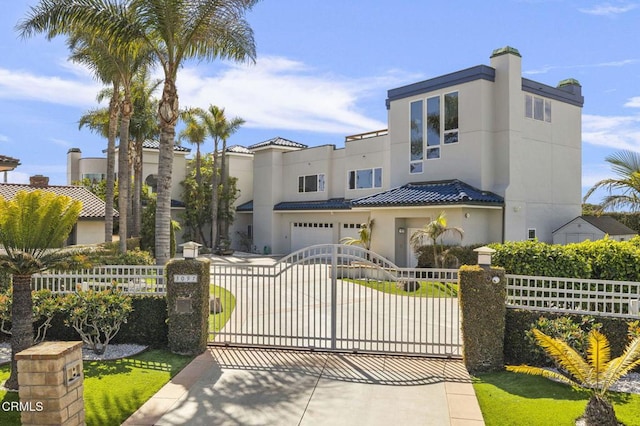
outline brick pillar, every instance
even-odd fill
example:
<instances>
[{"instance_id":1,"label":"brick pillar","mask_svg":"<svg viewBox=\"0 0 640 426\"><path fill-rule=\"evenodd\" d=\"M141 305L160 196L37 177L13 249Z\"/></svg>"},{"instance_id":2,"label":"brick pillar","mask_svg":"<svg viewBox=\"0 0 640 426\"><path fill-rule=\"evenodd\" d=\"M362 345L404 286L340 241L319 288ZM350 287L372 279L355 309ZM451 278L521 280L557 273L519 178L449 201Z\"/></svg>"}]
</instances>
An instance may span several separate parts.
<instances>
[{"instance_id":1,"label":"brick pillar","mask_svg":"<svg viewBox=\"0 0 640 426\"><path fill-rule=\"evenodd\" d=\"M57 425L68 426L85 425L85 417L83 395L83 383L82 342L44 342L16 354L18 365L19 393L22 425Z\"/></svg>"}]
</instances>

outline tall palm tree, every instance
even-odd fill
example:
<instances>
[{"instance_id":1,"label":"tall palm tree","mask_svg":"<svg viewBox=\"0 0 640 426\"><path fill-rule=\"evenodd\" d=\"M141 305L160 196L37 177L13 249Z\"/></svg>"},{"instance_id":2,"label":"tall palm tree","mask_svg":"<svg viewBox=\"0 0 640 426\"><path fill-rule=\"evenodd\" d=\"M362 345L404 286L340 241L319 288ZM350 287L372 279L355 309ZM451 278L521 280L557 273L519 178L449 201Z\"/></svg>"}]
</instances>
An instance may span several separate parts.
<instances>
[{"instance_id":1,"label":"tall palm tree","mask_svg":"<svg viewBox=\"0 0 640 426\"><path fill-rule=\"evenodd\" d=\"M237 61L255 60L256 51L253 33L244 16L259 0L134 0L128 1L106 0L79 0L72 2L62 2L58 0L41 0L37 6L31 8L27 18L17 26L23 37L43 32L52 36L66 33L70 27L84 27L107 39L117 48L126 50L132 42L141 41L152 50L155 59L160 65L164 73L164 84L158 110L160 134L156 227L156 263L165 264L170 258L171 191L173 152L176 125L179 117L178 93L176 84L179 68L190 58L209 60L225 58Z\"/></svg>"},{"instance_id":2,"label":"tall palm tree","mask_svg":"<svg viewBox=\"0 0 640 426\"><path fill-rule=\"evenodd\" d=\"M605 197L600 206L601 211L623 207L627 207L634 211L640 210L640 154L632 151L624 150L610 155L605 158L605 161L611 165L611 169L617 177L613 178L604 179L598 182L591 188L587 192L583 200L585 203L592 194L599 189L604 189L608 191L609 195ZM617 194L613 194L614 191L622 191Z\"/></svg>"},{"instance_id":3,"label":"tall palm tree","mask_svg":"<svg viewBox=\"0 0 640 426\"><path fill-rule=\"evenodd\" d=\"M34 340L32 312L33 306L31 287L32 274L69 263L70 254L55 249L62 246L75 223L81 210L81 203L65 196L59 196L52 193L37 190L32 192L20 191L13 200L6 200L0 196L0 244L4 249L6 254L0 255L0 267L13 274L13 298L11 318L12 328L11 341L12 357L11 374L4 386L10 389L18 389L18 374L15 354L32 346Z\"/></svg>"},{"instance_id":4,"label":"tall palm tree","mask_svg":"<svg viewBox=\"0 0 640 426\"><path fill-rule=\"evenodd\" d=\"M583 417L587 425L608 426L614 426L618 425L613 407L607 399L607 392L616 381L636 367L640 365L640 336L630 342L622 355L614 359L610 359L610 350L609 343L605 336L595 329L590 332L588 337L589 343L586 360L563 340L553 338L534 328L533 332L537 342L554 361L569 373L569 376L542 368L523 365L519 366L506 366L508 371L533 375L537 375L556 380L574 387L588 389L592 394L588 403Z\"/></svg>"},{"instance_id":5,"label":"tall palm tree","mask_svg":"<svg viewBox=\"0 0 640 426\"><path fill-rule=\"evenodd\" d=\"M195 168L196 170L196 182L198 186L201 184L201 153L200 146L204 143L206 136L206 129L199 117L205 113L201 108L186 108L181 113L181 118L185 124L185 128L180 132L179 137L180 140L186 140L187 142L196 146Z\"/></svg>"},{"instance_id":6,"label":"tall palm tree","mask_svg":"<svg viewBox=\"0 0 640 426\"><path fill-rule=\"evenodd\" d=\"M217 247L222 239L228 240L227 229L223 221L223 235L219 236L219 224L218 220L220 195L226 193L227 185L225 168L226 146L226 142L231 135L234 134L245 121L238 117L228 120L225 114L225 109L214 105L210 105L207 111L202 110L196 111L199 114L208 135L213 139L214 145L213 153L212 200L212 238L211 240L213 248ZM223 161L222 165L218 168L218 159L220 142L222 142L222 157ZM222 181L222 192L220 189L220 178Z\"/></svg>"},{"instance_id":7,"label":"tall palm tree","mask_svg":"<svg viewBox=\"0 0 640 426\"><path fill-rule=\"evenodd\" d=\"M445 212L440 212L437 217L423 227L412 234L410 238L410 243L414 251L417 251L423 244L424 237L430 240L433 247L433 251L435 267L439 267L437 250L438 238L442 243L442 238L447 234L452 233L457 234L462 240L464 233L463 229L459 227L448 228Z\"/></svg>"},{"instance_id":8,"label":"tall palm tree","mask_svg":"<svg viewBox=\"0 0 640 426\"><path fill-rule=\"evenodd\" d=\"M142 211L142 200L143 178L142 172L143 158L143 144L145 140L157 138L159 134L157 115L158 101L152 97L157 88L162 84L162 80L150 80L147 66L139 68L132 82L133 114L131 118L130 134L134 145L133 165L134 185L132 200L131 236L139 237L141 233Z\"/></svg>"}]
</instances>

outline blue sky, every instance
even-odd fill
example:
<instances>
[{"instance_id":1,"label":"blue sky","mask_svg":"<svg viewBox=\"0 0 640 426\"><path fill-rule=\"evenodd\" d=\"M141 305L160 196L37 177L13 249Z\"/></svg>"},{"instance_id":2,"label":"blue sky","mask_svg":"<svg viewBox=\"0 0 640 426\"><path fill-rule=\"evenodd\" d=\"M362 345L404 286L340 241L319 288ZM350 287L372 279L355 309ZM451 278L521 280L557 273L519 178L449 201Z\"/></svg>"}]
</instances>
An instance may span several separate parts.
<instances>
[{"instance_id":1,"label":"blue sky","mask_svg":"<svg viewBox=\"0 0 640 426\"><path fill-rule=\"evenodd\" d=\"M181 106L207 106L212 103L226 108L228 115L244 117L247 123L228 143L248 145L279 136L310 145L327 144L342 146L345 135L386 128L385 98L389 89L488 62L493 49L509 45L521 52L524 76L553 86L565 78L577 78L582 85L585 102L583 113L583 190L610 174L604 156L621 149L640 150L640 52L635 44L639 40L640 1L558 0L427 1L423 0L352 0L263 0L247 16L255 31L259 57L255 65L241 65L225 62L188 62L177 79ZM47 174L54 184L66 184L66 154L69 148L80 147L84 156L100 156L106 142L87 130L78 131L77 121L84 112L96 106L95 96L100 86L87 71L66 61L68 53L62 39L48 41L41 35L22 41L13 28L36 0L3 2L0 18L0 153L21 159L22 166L9 174L9 182L27 182L29 174Z\"/></svg>"}]
</instances>

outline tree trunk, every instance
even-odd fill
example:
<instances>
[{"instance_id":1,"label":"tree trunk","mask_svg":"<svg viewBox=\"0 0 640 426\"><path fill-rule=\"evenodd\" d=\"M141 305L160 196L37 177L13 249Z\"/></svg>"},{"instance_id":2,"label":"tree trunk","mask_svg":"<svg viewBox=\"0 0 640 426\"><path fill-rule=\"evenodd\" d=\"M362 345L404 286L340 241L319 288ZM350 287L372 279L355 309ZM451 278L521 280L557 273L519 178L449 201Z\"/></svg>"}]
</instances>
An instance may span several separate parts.
<instances>
[{"instance_id":1,"label":"tree trunk","mask_svg":"<svg viewBox=\"0 0 640 426\"><path fill-rule=\"evenodd\" d=\"M222 149L221 166L220 170L221 182L221 192L222 212L223 212L221 220L221 239L229 240L229 236L228 234L229 228L228 213L229 209L228 196L228 175L226 172L226 141L227 140L223 139Z\"/></svg>"},{"instance_id":2,"label":"tree trunk","mask_svg":"<svg viewBox=\"0 0 640 426\"><path fill-rule=\"evenodd\" d=\"M129 193L130 180L129 175L129 128L132 111L132 105L130 99L130 93L126 93L122 105L122 112L120 134L118 170L119 208L119 245L120 253L126 253L127 247L128 212L129 210L128 206L130 202Z\"/></svg>"},{"instance_id":3,"label":"tree trunk","mask_svg":"<svg viewBox=\"0 0 640 426\"><path fill-rule=\"evenodd\" d=\"M212 207L211 236L212 234L211 241L212 249L215 250L218 245L218 216L219 196L218 185L219 187L218 170L218 145L216 140L214 145L213 160L212 187Z\"/></svg>"},{"instance_id":4,"label":"tree trunk","mask_svg":"<svg viewBox=\"0 0 640 426\"><path fill-rule=\"evenodd\" d=\"M175 77L165 69L165 81L158 111L160 130L159 163L158 167L157 198L155 225L156 234L155 243L156 264L165 265L170 259L170 237L171 215L171 189L173 158L173 149L175 134L175 128L178 118L178 112L179 104L177 90L175 84Z\"/></svg>"},{"instance_id":5,"label":"tree trunk","mask_svg":"<svg viewBox=\"0 0 640 426\"><path fill-rule=\"evenodd\" d=\"M593 395L590 399L588 403L583 416L586 426L618 426L618 424L612 404L604 397L597 395Z\"/></svg>"},{"instance_id":6,"label":"tree trunk","mask_svg":"<svg viewBox=\"0 0 640 426\"><path fill-rule=\"evenodd\" d=\"M134 169L134 179L133 202L132 217L133 220L132 237L139 237L141 233L142 203L142 198L143 178L142 174L143 156L143 146L144 139L142 138L136 140L135 146Z\"/></svg>"},{"instance_id":7,"label":"tree trunk","mask_svg":"<svg viewBox=\"0 0 640 426\"><path fill-rule=\"evenodd\" d=\"M106 180L105 199L105 242L111 242L113 234L114 198L115 176L115 140L117 135L118 121L120 108L119 95L119 83L113 83L113 94L110 100L109 109L109 124L108 135Z\"/></svg>"},{"instance_id":8,"label":"tree trunk","mask_svg":"<svg viewBox=\"0 0 640 426\"><path fill-rule=\"evenodd\" d=\"M33 327L33 304L31 290L31 275L13 275L13 299L11 317L12 324L11 333L11 373L5 384L5 388L17 390L19 388L18 377L17 362L15 356L18 353L32 346L34 342Z\"/></svg>"}]
</instances>

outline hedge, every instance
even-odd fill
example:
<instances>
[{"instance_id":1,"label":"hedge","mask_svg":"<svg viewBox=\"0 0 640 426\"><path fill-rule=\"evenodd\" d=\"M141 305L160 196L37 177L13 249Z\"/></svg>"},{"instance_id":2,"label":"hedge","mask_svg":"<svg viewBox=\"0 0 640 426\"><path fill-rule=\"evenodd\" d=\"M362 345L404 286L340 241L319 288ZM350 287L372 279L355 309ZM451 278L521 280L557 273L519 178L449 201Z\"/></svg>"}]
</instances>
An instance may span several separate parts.
<instances>
[{"instance_id":1,"label":"hedge","mask_svg":"<svg viewBox=\"0 0 640 426\"><path fill-rule=\"evenodd\" d=\"M444 260L445 262L443 267L448 268L457 268L462 265L473 265L477 264L477 253L472 250L476 249L484 244L476 244L474 245L465 246L449 245L443 245L442 249L446 255ZM431 245L420 246L416 252L417 262L417 267L422 268L431 268L435 266L433 255L433 250ZM441 254L440 245L437 252Z\"/></svg>"},{"instance_id":2,"label":"hedge","mask_svg":"<svg viewBox=\"0 0 640 426\"><path fill-rule=\"evenodd\" d=\"M594 279L629 281L640 281L640 237L636 237L631 240L620 242L606 238L601 240L583 242L565 245L556 245L535 241L525 241L489 244L496 252L493 256L493 264L504 268L508 274Z\"/></svg>"}]
</instances>

